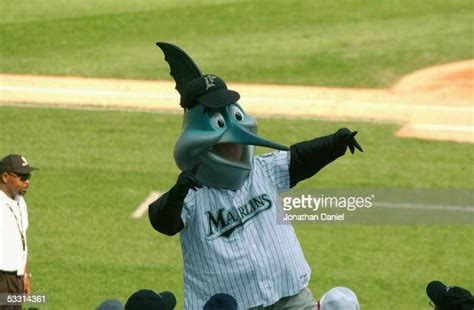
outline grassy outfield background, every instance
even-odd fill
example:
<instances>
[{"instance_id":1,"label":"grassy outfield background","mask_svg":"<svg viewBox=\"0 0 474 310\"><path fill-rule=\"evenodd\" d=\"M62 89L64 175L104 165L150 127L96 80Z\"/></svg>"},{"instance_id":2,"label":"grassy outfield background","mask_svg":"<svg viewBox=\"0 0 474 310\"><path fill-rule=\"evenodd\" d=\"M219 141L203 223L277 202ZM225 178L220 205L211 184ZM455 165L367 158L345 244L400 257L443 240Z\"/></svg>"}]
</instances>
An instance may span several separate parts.
<instances>
[{"instance_id":1,"label":"grassy outfield background","mask_svg":"<svg viewBox=\"0 0 474 310\"><path fill-rule=\"evenodd\" d=\"M471 0L461 0L333 1L190 1L104 0L100 1L82 0L18 1L0 0L0 67L2 72L151 79L167 79L169 70L159 49L153 46L159 40L172 42L182 47L192 55L204 72L218 74L228 81L261 82L339 86L388 86L403 75L424 67L473 57L473 13Z\"/></svg>"},{"instance_id":2,"label":"grassy outfield background","mask_svg":"<svg viewBox=\"0 0 474 310\"><path fill-rule=\"evenodd\" d=\"M170 79L162 53L154 44L157 40L173 42L187 50L205 72L217 74L231 81L374 87L388 86L405 74L424 67L473 57L472 36L473 11L471 1L280 1L251 2L243 1L156 1L139 0L129 1L12 1L0 0L0 72L7 73L64 75L151 79ZM30 206L30 259L35 291L46 293L50 299L47 309L91 309L106 298L115 297L124 302L133 291L142 288L173 291L182 305L182 262L178 239L165 237L154 232L146 219L132 220L128 216L151 191L166 190L175 182L178 171L172 159L172 148L180 130L181 116L136 112L64 110L0 107L0 153L23 153L42 170L35 172L27 199ZM343 285L355 289L364 309L423 309L428 307L424 288L430 280L436 279L474 289L474 273L470 264L473 254L473 226L363 226L297 225L296 230L314 274L310 286L316 298L332 286ZM342 158L314 178L298 186L307 189L345 187L368 188L473 188L473 145L395 138L396 125L338 122L271 120L260 119L260 135L287 144L333 132L342 125L360 131L358 138L367 152Z\"/></svg>"},{"instance_id":3,"label":"grassy outfield background","mask_svg":"<svg viewBox=\"0 0 474 310\"><path fill-rule=\"evenodd\" d=\"M133 291L142 288L173 291L181 304L183 290L181 253L177 237L170 238L156 233L150 226L147 218L133 220L128 217L151 191L166 190L174 184L178 172L172 159L172 149L181 125L181 116L138 112L96 111L0 107L0 124L9 131L2 134L0 153L15 152L27 154L31 163L40 167L31 181L31 190L27 197L30 205L30 261L35 291L47 293L51 309L91 309L105 298L116 297L124 302ZM438 279L472 288L474 284L472 266L474 226L397 225L387 226L379 225L345 226L300 224L295 228L314 273L310 286L316 298L329 288L339 285L351 287L357 292L364 309L424 309L428 302L424 289L429 280ZM474 147L469 144L402 139L392 137L398 126L344 122L346 126L360 130L359 140L366 152L352 156L347 155L322 171L318 176L299 185L300 188L391 188L395 187L446 188L472 187L472 164ZM314 121L265 120L260 119L260 133L264 137L287 144L335 131L342 123Z\"/></svg>"}]
</instances>

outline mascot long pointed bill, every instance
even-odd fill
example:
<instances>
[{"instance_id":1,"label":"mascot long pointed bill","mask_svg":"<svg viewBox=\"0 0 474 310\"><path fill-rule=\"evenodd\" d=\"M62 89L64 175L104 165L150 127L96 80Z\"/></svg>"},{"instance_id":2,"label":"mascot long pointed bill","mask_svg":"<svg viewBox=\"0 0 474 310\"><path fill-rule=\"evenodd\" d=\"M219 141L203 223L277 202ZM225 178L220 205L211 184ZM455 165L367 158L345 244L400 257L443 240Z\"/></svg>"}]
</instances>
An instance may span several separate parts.
<instances>
[{"instance_id":1,"label":"mascot long pointed bill","mask_svg":"<svg viewBox=\"0 0 474 310\"><path fill-rule=\"evenodd\" d=\"M161 48L170 67L170 72L176 83L176 88L181 95L180 104L184 110L183 131L175 145L174 157L178 167L182 170L194 169L196 177L201 184L211 187L235 190L241 187L248 176L252 168L255 146L262 146L282 150L288 150L288 147L260 138L257 134L257 122L255 118L245 113L239 103L240 95L235 91L228 89L226 83L218 76L209 74L203 75L195 63L183 50L176 46L168 43L158 42L157 46Z\"/></svg>"}]
</instances>

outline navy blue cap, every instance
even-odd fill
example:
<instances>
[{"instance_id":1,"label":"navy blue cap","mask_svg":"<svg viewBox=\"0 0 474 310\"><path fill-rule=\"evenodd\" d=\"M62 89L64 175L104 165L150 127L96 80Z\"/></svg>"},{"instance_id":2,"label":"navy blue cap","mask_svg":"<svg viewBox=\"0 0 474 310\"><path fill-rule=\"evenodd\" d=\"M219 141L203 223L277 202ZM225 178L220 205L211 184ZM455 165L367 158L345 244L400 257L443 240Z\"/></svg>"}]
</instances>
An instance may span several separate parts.
<instances>
[{"instance_id":1,"label":"navy blue cap","mask_svg":"<svg viewBox=\"0 0 474 310\"><path fill-rule=\"evenodd\" d=\"M203 310L237 310L238 308L237 302L231 295L225 294L215 294L208 300L204 306Z\"/></svg>"},{"instance_id":2,"label":"navy blue cap","mask_svg":"<svg viewBox=\"0 0 474 310\"><path fill-rule=\"evenodd\" d=\"M119 300L113 299L109 299L104 301L94 310L122 310L124 309L122 305Z\"/></svg>"},{"instance_id":3,"label":"navy blue cap","mask_svg":"<svg viewBox=\"0 0 474 310\"><path fill-rule=\"evenodd\" d=\"M427 286L426 291L428 296L436 306L440 310L462 310L467 309L472 310L474 306L474 299L472 295L468 290L461 287L455 286L445 286L442 282L438 281L431 281Z\"/></svg>"},{"instance_id":4,"label":"navy blue cap","mask_svg":"<svg viewBox=\"0 0 474 310\"><path fill-rule=\"evenodd\" d=\"M127 301L125 305L125 310L172 310L176 305L176 297L170 292L166 292L158 293L152 290L146 289L142 289L132 294Z\"/></svg>"}]
</instances>

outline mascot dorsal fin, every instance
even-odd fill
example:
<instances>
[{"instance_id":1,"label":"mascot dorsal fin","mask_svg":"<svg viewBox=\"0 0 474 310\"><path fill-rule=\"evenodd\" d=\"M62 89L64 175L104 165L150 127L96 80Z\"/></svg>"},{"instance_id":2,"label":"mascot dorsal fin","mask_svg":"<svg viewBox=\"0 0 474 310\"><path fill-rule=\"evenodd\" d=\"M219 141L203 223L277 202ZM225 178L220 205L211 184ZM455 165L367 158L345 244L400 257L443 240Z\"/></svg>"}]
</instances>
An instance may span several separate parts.
<instances>
[{"instance_id":1,"label":"mascot dorsal fin","mask_svg":"<svg viewBox=\"0 0 474 310\"><path fill-rule=\"evenodd\" d=\"M191 58L185 51L178 47L172 44L164 42L157 42L156 44L163 52L165 56L165 61L167 61L170 67L170 74L174 79L176 83L175 89L182 95L182 90L186 84L202 75L201 71Z\"/></svg>"}]
</instances>

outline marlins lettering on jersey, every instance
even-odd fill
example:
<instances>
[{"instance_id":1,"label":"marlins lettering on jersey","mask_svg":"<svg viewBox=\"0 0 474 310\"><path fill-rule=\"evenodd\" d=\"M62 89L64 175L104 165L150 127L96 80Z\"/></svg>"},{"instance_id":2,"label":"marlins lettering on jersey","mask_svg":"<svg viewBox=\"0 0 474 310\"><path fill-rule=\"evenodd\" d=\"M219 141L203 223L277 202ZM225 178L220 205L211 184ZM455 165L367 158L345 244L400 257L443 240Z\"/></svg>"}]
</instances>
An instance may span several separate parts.
<instances>
[{"instance_id":1,"label":"marlins lettering on jersey","mask_svg":"<svg viewBox=\"0 0 474 310\"><path fill-rule=\"evenodd\" d=\"M241 207L229 209L220 208L215 215L210 211L206 212L208 217L209 232L206 239L210 240L221 236L225 237L229 237L236 227L242 225L262 211L272 207L272 202L267 194L261 194L249 200L246 204Z\"/></svg>"}]
</instances>

